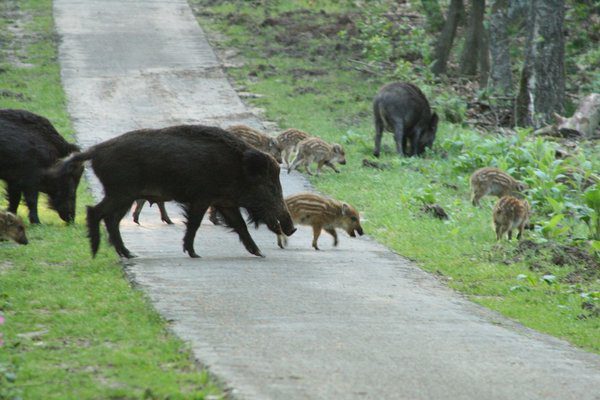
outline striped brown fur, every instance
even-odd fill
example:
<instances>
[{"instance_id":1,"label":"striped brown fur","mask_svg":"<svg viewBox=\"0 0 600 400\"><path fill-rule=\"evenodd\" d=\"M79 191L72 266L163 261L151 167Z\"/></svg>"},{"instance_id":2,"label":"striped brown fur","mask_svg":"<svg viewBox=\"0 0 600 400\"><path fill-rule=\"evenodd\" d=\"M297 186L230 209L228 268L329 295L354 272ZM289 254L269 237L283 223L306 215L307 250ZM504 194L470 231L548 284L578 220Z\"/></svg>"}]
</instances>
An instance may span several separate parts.
<instances>
[{"instance_id":1,"label":"striped brown fur","mask_svg":"<svg viewBox=\"0 0 600 400\"><path fill-rule=\"evenodd\" d=\"M335 228L344 229L351 237L355 237L357 233L363 236L363 230L360 224L360 217L355 208L348 204L334 199L307 192L295 194L287 197L285 201L293 220L296 224L312 226L313 230L313 237L312 246L317 250L319 250L317 242L321 232L323 229L334 238L334 246L338 246L338 238ZM283 235L278 235L278 245L283 249L286 243L286 237Z\"/></svg>"},{"instance_id":2,"label":"striped brown fur","mask_svg":"<svg viewBox=\"0 0 600 400\"><path fill-rule=\"evenodd\" d=\"M297 146L301 141L310 137L311 135L307 133L300 130L293 128L285 130L276 137L281 149L282 154L282 158L288 168L289 168L291 157L297 150Z\"/></svg>"},{"instance_id":3,"label":"striped brown fur","mask_svg":"<svg viewBox=\"0 0 600 400\"><path fill-rule=\"evenodd\" d=\"M333 169L337 173L341 172L335 167L334 163L337 162L343 165L346 164L344 148L340 145L335 143L334 144L330 144L317 137L312 137L301 141L298 145L298 153L292 164L288 169L288 173L295 169L301 165L305 167L306 172L311 176L310 164L317 162L317 175L319 175L321 168L325 165Z\"/></svg>"},{"instance_id":4,"label":"striped brown fur","mask_svg":"<svg viewBox=\"0 0 600 400\"><path fill-rule=\"evenodd\" d=\"M512 238L512 233L513 229L518 229L517 239L521 239L523 231L529 220L530 212L530 207L527 201L523 199L519 199L512 196L504 196L495 205L493 213L493 219L497 240L500 240L506 232L510 241Z\"/></svg>"},{"instance_id":5,"label":"striped brown fur","mask_svg":"<svg viewBox=\"0 0 600 400\"><path fill-rule=\"evenodd\" d=\"M262 151L273 156L278 163L282 163L281 152L281 148L277 139L245 125L234 125L227 128L226 130L234 134L249 144Z\"/></svg>"},{"instance_id":6,"label":"striped brown fur","mask_svg":"<svg viewBox=\"0 0 600 400\"><path fill-rule=\"evenodd\" d=\"M20 244L27 245L28 241L26 236L24 223L20 217L10 212L0 211L0 239L11 239Z\"/></svg>"},{"instance_id":7,"label":"striped brown fur","mask_svg":"<svg viewBox=\"0 0 600 400\"><path fill-rule=\"evenodd\" d=\"M524 183L516 180L505 172L497 168L486 167L477 170L472 175L470 179L472 195L472 204L478 207L481 198L487 195L491 195L501 197L517 193L527 189L527 185Z\"/></svg>"}]
</instances>

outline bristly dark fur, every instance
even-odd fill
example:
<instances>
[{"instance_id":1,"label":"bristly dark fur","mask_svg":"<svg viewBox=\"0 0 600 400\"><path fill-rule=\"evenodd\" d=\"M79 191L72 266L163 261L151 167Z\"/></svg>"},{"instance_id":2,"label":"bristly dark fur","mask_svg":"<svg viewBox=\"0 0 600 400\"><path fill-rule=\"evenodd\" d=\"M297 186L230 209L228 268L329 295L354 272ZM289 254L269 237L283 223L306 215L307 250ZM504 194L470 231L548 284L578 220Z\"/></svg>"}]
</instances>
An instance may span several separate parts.
<instances>
[{"instance_id":1,"label":"bristly dark fur","mask_svg":"<svg viewBox=\"0 0 600 400\"><path fill-rule=\"evenodd\" d=\"M58 153L58 157L64 157L73 152L81 150L77 145L66 142L63 137L59 134L49 120L41 116L37 115L25 110L3 109L0 112L0 119L2 120L11 122L31 131L39 133L55 147Z\"/></svg>"}]
</instances>

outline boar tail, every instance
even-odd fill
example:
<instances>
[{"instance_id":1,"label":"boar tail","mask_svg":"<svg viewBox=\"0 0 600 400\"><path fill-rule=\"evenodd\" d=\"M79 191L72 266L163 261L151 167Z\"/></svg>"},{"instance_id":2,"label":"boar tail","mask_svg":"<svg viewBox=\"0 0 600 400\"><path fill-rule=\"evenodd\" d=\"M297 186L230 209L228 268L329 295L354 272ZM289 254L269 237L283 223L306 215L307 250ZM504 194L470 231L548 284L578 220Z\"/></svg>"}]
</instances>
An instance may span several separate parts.
<instances>
[{"instance_id":1,"label":"boar tail","mask_svg":"<svg viewBox=\"0 0 600 400\"><path fill-rule=\"evenodd\" d=\"M90 240L91 249L92 253L92 257L95 257L99 248L100 242L100 231L99 227L100 223L100 219L97 214L95 207L89 206L87 208L87 218L88 236Z\"/></svg>"}]
</instances>

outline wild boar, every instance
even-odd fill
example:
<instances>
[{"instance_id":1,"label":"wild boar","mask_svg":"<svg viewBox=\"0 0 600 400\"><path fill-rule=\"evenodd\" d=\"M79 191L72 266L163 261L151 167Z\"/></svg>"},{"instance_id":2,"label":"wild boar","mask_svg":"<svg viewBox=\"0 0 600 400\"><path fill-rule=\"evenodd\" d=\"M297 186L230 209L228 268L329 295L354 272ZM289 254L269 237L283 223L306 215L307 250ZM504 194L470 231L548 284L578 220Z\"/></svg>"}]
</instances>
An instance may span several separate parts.
<instances>
[{"instance_id":1,"label":"wild boar","mask_svg":"<svg viewBox=\"0 0 600 400\"><path fill-rule=\"evenodd\" d=\"M0 239L11 239L18 243L24 245L28 245L28 240L25 231L25 227L21 218L13 213L9 212L0 211Z\"/></svg>"},{"instance_id":2,"label":"wild boar","mask_svg":"<svg viewBox=\"0 0 600 400\"><path fill-rule=\"evenodd\" d=\"M135 209L133 213L133 221L137 224L139 224L139 216L144 205L147 200L139 199L135 201ZM169 217L165 207L164 202L160 201L156 203L159 209L162 221L168 224L173 224Z\"/></svg>"},{"instance_id":3,"label":"wild boar","mask_svg":"<svg viewBox=\"0 0 600 400\"><path fill-rule=\"evenodd\" d=\"M355 232L362 236L364 232L360 224L360 217L355 208L348 204L334 199L325 197L312 193L300 193L286 197L285 201L294 222L298 224L312 226L313 230L313 237L312 246L315 250L319 250L317 243L320 234L323 229L334 238L334 246L338 246L338 237L335 229L338 228L344 229L351 237L356 237ZM278 244L283 249L288 242L284 235L278 235Z\"/></svg>"},{"instance_id":4,"label":"wild boar","mask_svg":"<svg viewBox=\"0 0 600 400\"><path fill-rule=\"evenodd\" d=\"M474 206L479 206L481 198L487 195L491 195L500 197L517 193L527 189L528 188L526 184L516 180L505 172L497 168L487 167L476 170L472 175L470 180L472 195L471 201Z\"/></svg>"},{"instance_id":5,"label":"wild boar","mask_svg":"<svg viewBox=\"0 0 600 400\"><path fill-rule=\"evenodd\" d=\"M175 201L182 205L186 214L186 232L183 239L183 250L191 257L198 257L193 245L196 232L208 207L212 204L224 219L225 223L237 232L246 249L253 255L263 256L251 237L239 209L243 207L247 210L251 220L257 224L264 222L276 234L292 235L295 229L282 195L278 164L271 156L256 149L234 135L219 128L199 125L183 125L159 129L149 129L132 131L96 145L83 152L74 154L62 163L62 168L69 168L90 159L94 171L104 188L105 196L99 204L87 209L87 221L92 253L96 254L100 243L99 224L103 219L111 242L120 256L129 258L133 256L123 243L119 229L119 223L136 199L144 199L152 202Z\"/></svg>"},{"instance_id":6,"label":"wild boar","mask_svg":"<svg viewBox=\"0 0 600 400\"><path fill-rule=\"evenodd\" d=\"M262 151L273 156L279 164L282 162L281 155L281 150L276 138L271 137L248 126L244 125L232 125L225 130L237 136L244 141ZM145 201L141 199L136 202L136 206L132 216L135 223L139 224L139 216L144 205ZM157 202L160 212L162 221L168 224L173 224L167 213L163 202ZM209 213L212 223L221 224L216 216L216 211L211 207Z\"/></svg>"},{"instance_id":7,"label":"wild boar","mask_svg":"<svg viewBox=\"0 0 600 400\"><path fill-rule=\"evenodd\" d=\"M508 240L512 240L512 230L518 228L519 231L516 239L521 239L523 231L529 220L530 212L530 207L527 201L523 199L519 199L511 196L504 196L496 204L493 211L493 219L497 240L501 240L506 232L508 235Z\"/></svg>"},{"instance_id":8,"label":"wild boar","mask_svg":"<svg viewBox=\"0 0 600 400\"><path fill-rule=\"evenodd\" d=\"M282 163L281 148L276 138L267 135L252 128L245 125L235 125L227 128L226 130L232 133L256 148L273 156L278 163Z\"/></svg>"},{"instance_id":9,"label":"wild boar","mask_svg":"<svg viewBox=\"0 0 600 400\"><path fill-rule=\"evenodd\" d=\"M303 140L308 138L312 135L297 129L291 128L286 130L279 134L276 138L281 148L281 152L283 160L287 168L289 169L291 158L292 155L296 153L298 144Z\"/></svg>"},{"instance_id":10,"label":"wild boar","mask_svg":"<svg viewBox=\"0 0 600 400\"><path fill-rule=\"evenodd\" d=\"M317 175L319 175L322 167L326 165L333 169L336 173L340 172L333 163L337 162L343 165L346 165L345 153L343 147L337 143L330 144L319 138L315 137L311 137L301 141L298 145L298 153L292 164L288 169L288 174L301 165L304 165L306 172L311 176L310 164L313 162L317 162Z\"/></svg>"},{"instance_id":11,"label":"wild boar","mask_svg":"<svg viewBox=\"0 0 600 400\"><path fill-rule=\"evenodd\" d=\"M69 223L75 219L76 191L83 170L80 166L70 170L59 171L53 167L59 159L79 150L78 146L68 143L56 130L46 118L24 110L0 109L0 179L6 181L6 190L8 197L8 211L16 214L22 194L29 210L29 219L31 223L40 223L37 208L39 192L48 194L50 207L57 211L61 219Z\"/></svg>"},{"instance_id":12,"label":"wild boar","mask_svg":"<svg viewBox=\"0 0 600 400\"><path fill-rule=\"evenodd\" d=\"M401 82L384 85L374 98L373 109L376 134L375 139L374 156L379 157L380 153L383 130L393 133L396 146L397 153L406 156L421 155L427 147L432 146L436 136L438 117L431 109L427 99L420 89L411 83Z\"/></svg>"}]
</instances>

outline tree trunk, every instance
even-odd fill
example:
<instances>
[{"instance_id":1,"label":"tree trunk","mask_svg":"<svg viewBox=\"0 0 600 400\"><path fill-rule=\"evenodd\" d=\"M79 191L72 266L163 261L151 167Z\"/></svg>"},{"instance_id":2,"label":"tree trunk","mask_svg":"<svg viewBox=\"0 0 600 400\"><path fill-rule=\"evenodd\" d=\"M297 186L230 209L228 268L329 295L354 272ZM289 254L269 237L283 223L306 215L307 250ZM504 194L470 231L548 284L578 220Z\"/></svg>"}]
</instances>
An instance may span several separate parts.
<instances>
[{"instance_id":1,"label":"tree trunk","mask_svg":"<svg viewBox=\"0 0 600 400\"><path fill-rule=\"evenodd\" d=\"M490 73L490 60L489 37L488 32L484 28L482 33L479 38L479 82L481 87L486 87L489 79Z\"/></svg>"},{"instance_id":2,"label":"tree trunk","mask_svg":"<svg viewBox=\"0 0 600 400\"><path fill-rule=\"evenodd\" d=\"M464 8L463 4L463 0L451 0L448 11L445 23L436 43L435 50L434 63L432 67L432 72L437 75L445 74L448 60L454 39L459 20Z\"/></svg>"},{"instance_id":3,"label":"tree trunk","mask_svg":"<svg viewBox=\"0 0 600 400\"><path fill-rule=\"evenodd\" d=\"M563 31L564 9L564 0L531 0L531 4L527 24L530 29L527 41L525 61L521 76L519 93L516 104L516 122L521 126L531 126L538 128L549 123L553 113L563 114L564 110L565 77L564 64L564 42Z\"/></svg>"},{"instance_id":4,"label":"tree trunk","mask_svg":"<svg viewBox=\"0 0 600 400\"><path fill-rule=\"evenodd\" d=\"M491 58L491 86L499 92L505 95L509 95L512 90L512 78L508 31L508 0L495 0L492 5L489 29L489 38Z\"/></svg>"},{"instance_id":5,"label":"tree trunk","mask_svg":"<svg viewBox=\"0 0 600 400\"><path fill-rule=\"evenodd\" d=\"M485 0L471 0L471 8L465 42L461 59L461 71L463 75L469 76L473 76L477 74L477 67L480 59L481 45L483 40L484 30L483 23L485 11Z\"/></svg>"},{"instance_id":6,"label":"tree trunk","mask_svg":"<svg viewBox=\"0 0 600 400\"><path fill-rule=\"evenodd\" d=\"M427 18L427 30L430 32L438 32L443 26L445 22L441 10L438 0L421 0L423 8L426 14Z\"/></svg>"}]
</instances>

